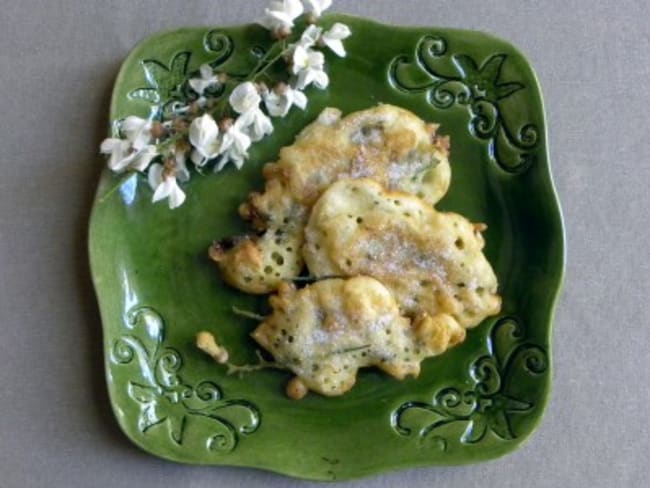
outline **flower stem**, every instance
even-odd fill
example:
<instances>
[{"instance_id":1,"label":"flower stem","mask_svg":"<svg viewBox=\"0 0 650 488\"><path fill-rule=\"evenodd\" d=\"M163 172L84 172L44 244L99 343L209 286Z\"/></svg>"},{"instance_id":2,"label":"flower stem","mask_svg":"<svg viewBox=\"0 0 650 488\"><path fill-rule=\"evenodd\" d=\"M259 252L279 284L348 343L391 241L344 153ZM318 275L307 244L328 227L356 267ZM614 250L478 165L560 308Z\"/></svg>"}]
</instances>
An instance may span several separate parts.
<instances>
[{"instance_id":1,"label":"flower stem","mask_svg":"<svg viewBox=\"0 0 650 488\"><path fill-rule=\"evenodd\" d=\"M187 135L187 131L183 131L175 134L163 140L157 145L158 153L162 153L163 151L167 149L173 144L186 137Z\"/></svg>"},{"instance_id":2,"label":"flower stem","mask_svg":"<svg viewBox=\"0 0 650 488\"><path fill-rule=\"evenodd\" d=\"M263 56L259 60L248 76L242 80L242 83L250 82L254 82L263 76L268 77L265 72L289 51L286 40L275 42ZM219 119L225 116L228 108L228 104L229 96L234 87L231 87L224 90L216 106L210 112L213 117ZM278 54L272 56L272 52L276 51L278 46L280 46L280 50Z\"/></svg>"},{"instance_id":3,"label":"flower stem","mask_svg":"<svg viewBox=\"0 0 650 488\"><path fill-rule=\"evenodd\" d=\"M289 52L290 48L287 47L287 40L283 40L275 43L261 60L248 77L247 81L256 81L260 77L266 73L266 71ZM279 53L270 59L268 59L276 46L280 46L280 50Z\"/></svg>"},{"instance_id":4,"label":"flower stem","mask_svg":"<svg viewBox=\"0 0 650 488\"><path fill-rule=\"evenodd\" d=\"M99 203L103 203L109 198L117 191L118 191L121 186L134 175L138 172L134 170L129 170L125 175L100 198Z\"/></svg>"},{"instance_id":5,"label":"flower stem","mask_svg":"<svg viewBox=\"0 0 650 488\"><path fill-rule=\"evenodd\" d=\"M227 374L230 375L237 374L241 378L244 374L266 369L270 369L287 370L287 367L279 363L265 360L258 349L255 352L259 362L256 364L252 364L237 365L229 362L225 363L227 367Z\"/></svg>"},{"instance_id":6,"label":"flower stem","mask_svg":"<svg viewBox=\"0 0 650 488\"><path fill-rule=\"evenodd\" d=\"M263 316L252 312L240 309L238 307L234 306L232 308L233 313L237 315L251 319L261 321L263 321L267 318Z\"/></svg>"}]
</instances>

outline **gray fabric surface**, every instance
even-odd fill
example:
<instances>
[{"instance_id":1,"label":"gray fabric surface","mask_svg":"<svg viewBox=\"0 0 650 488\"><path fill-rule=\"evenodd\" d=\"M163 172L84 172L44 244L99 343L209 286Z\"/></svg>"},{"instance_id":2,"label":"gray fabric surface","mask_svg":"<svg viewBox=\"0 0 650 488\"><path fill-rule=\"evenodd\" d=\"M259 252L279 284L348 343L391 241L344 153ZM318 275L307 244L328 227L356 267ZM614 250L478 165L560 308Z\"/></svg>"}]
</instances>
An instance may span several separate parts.
<instances>
[{"instance_id":1,"label":"gray fabric surface","mask_svg":"<svg viewBox=\"0 0 650 488\"><path fill-rule=\"evenodd\" d=\"M2 144L0 195L0 487L209 487L303 486L301 482L255 470L189 467L162 461L138 451L120 433L109 409L103 378L100 326L88 269L85 243L88 215L99 172L96 153L105 128L111 86L120 62L139 39L162 29L186 25L224 25L248 22L266 1L200 0L190 2L175 0L0 0L0 140ZM565 213L568 242L568 261L565 287L557 313L554 340L555 379L552 400L539 430L522 449L499 461L466 467L418 469L345 484L362 487L422 486L579 487L643 486L647 482L650 439L646 422L650 400L645 378L650 367L649 250L650 158L648 106L650 102L650 33L647 1L492 1L432 2L428 0L339 0L336 9L400 24L452 26L489 31L512 41L527 54L539 75L546 99L554 174Z\"/></svg>"}]
</instances>

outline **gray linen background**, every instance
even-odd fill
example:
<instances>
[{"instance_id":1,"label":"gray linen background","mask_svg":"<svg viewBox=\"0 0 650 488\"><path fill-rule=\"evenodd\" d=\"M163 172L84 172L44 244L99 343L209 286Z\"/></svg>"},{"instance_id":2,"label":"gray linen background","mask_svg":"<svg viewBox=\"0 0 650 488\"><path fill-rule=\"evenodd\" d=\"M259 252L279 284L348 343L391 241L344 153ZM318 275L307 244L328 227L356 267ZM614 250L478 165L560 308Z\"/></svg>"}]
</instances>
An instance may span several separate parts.
<instances>
[{"instance_id":1,"label":"gray linen background","mask_svg":"<svg viewBox=\"0 0 650 488\"><path fill-rule=\"evenodd\" d=\"M109 410L103 377L100 326L88 270L84 236L98 173L96 153L105 128L110 90L120 62L138 40L159 30L186 25L224 25L250 22L266 1L206 0L189 1L171 0L0 0L0 404L0 488L59 487L303 487L303 482L249 469L190 467L165 462L140 452L121 435ZM522 449L503 459L482 465L412 470L346 484L361 487L578 487L647 486L650 440L647 421L650 399L647 386L650 363L649 249L650 159L648 107L650 103L650 33L647 1L524 1L338 0L337 10L400 24L460 27L488 31L511 41L528 55L540 78L546 100L553 169L566 220L568 247L566 285L558 308L554 338L555 381L552 399L540 429Z\"/></svg>"}]
</instances>

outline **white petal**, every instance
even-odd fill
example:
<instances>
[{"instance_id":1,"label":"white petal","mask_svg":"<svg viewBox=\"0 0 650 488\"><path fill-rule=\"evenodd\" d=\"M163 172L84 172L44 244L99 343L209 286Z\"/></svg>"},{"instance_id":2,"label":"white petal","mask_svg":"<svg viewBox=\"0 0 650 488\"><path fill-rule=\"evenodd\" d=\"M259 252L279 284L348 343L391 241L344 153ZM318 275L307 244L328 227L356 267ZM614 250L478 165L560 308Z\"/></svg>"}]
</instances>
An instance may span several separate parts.
<instances>
[{"instance_id":1,"label":"white petal","mask_svg":"<svg viewBox=\"0 0 650 488\"><path fill-rule=\"evenodd\" d=\"M170 178L171 184L170 182L169 204L169 208L173 209L177 208L183 204L186 198L186 195L178 185L175 179Z\"/></svg>"},{"instance_id":2,"label":"white petal","mask_svg":"<svg viewBox=\"0 0 650 488\"><path fill-rule=\"evenodd\" d=\"M304 31L299 42L299 45L306 49L314 46L317 42L321 35L323 30L315 24L312 24Z\"/></svg>"},{"instance_id":3,"label":"white petal","mask_svg":"<svg viewBox=\"0 0 650 488\"><path fill-rule=\"evenodd\" d=\"M249 126L252 131L256 124L253 116L247 114L237 119L234 125L224 134L222 146L224 150L215 167L215 172L221 171L228 162L232 162L240 169L248 156L247 150L251 144L251 138L240 129L241 121L244 117L249 118L251 123Z\"/></svg>"},{"instance_id":4,"label":"white petal","mask_svg":"<svg viewBox=\"0 0 650 488\"><path fill-rule=\"evenodd\" d=\"M320 17L325 10L329 8L332 4L332 0L303 0L305 4L305 9L308 13L312 13L315 17Z\"/></svg>"},{"instance_id":5,"label":"white petal","mask_svg":"<svg viewBox=\"0 0 650 488\"><path fill-rule=\"evenodd\" d=\"M327 38L334 39L343 40L351 36L351 31L349 27L345 24L341 23L336 23L322 36Z\"/></svg>"},{"instance_id":6,"label":"white petal","mask_svg":"<svg viewBox=\"0 0 650 488\"><path fill-rule=\"evenodd\" d=\"M293 54L293 58L292 69L293 74L297 74L301 71L308 65L309 55L307 50L302 46L298 45L294 50Z\"/></svg>"},{"instance_id":7,"label":"white petal","mask_svg":"<svg viewBox=\"0 0 650 488\"><path fill-rule=\"evenodd\" d=\"M289 105L287 102L286 97L277 94L273 91L270 91L264 98L265 105L268 112L271 116L278 117L283 117L288 113L289 109Z\"/></svg>"},{"instance_id":8,"label":"white petal","mask_svg":"<svg viewBox=\"0 0 650 488\"><path fill-rule=\"evenodd\" d=\"M296 85L297 89L302 90L303 90L313 81L312 79L311 70L304 70L299 73L296 81Z\"/></svg>"},{"instance_id":9,"label":"white petal","mask_svg":"<svg viewBox=\"0 0 650 488\"><path fill-rule=\"evenodd\" d=\"M310 50L308 53L308 66L315 69L323 69L325 62L325 58L323 52Z\"/></svg>"},{"instance_id":10,"label":"white petal","mask_svg":"<svg viewBox=\"0 0 650 488\"><path fill-rule=\"evenodd\" d=\"M223 154L227 152L231 147L234 143L234 139L232 135L231 130L230 130L225 133L222 136L219 152L219 154Z\"/></svg>"},{"instance_id":11,"label":"white petal","mask_svg":"<svg viewBox=\"0 0 650 488\"><path fill-rule=\"evenodd\" d=\"M240 115L235 121L232 128L228 131L236 130L241 131L247 128L253 124L255 115L255 110L250 110Z\"/></svg>"},{"instance_id":12,"label":"white petal","mask_svg":"<svg viewBox=\"0 0 650 488\"><path fill-rule=\"evenodd\" d=\"M195 166L199 167L203 167L207 162L207 158L198 151L194 150L191 154L191 159Z\"/></svg>"},{"instance_id":13,"label":"white petal","mask_svg":"<svg viewBox=\"0 0 650 488\"><path fill-rule=\"evenodd\" d=\"M111 154L117 150L122 147L122 142L126 142L121 139L113 138L108 138L101 142L100 148L100 152L107 155ZM127 143L128 145L128 140Z\"/></svg>"},{"instance_id":14,"label":"white petal","mask_svg":"<svg viewBox=\"0 0 650 488\"><path fill-rule=\"evenodd\" d=\"M208 114L204 114L204 115L193 120L189 130L189 138L192 145L196 147L202 147L206 145L206 143L217 137L219 133L218 126L212 116Z\"/></svg>"},{"instance_id":15,"label":"white petal","mask_svg":"<svg viewBox=\"0 0 650 488\"><path fill-rule=\"evenodd\" d=\"M133 147L138 151L148 145L151 139L151 121L134 116L128 116L122 123L121 127L125 134L128 140L132 142Z\"/></svg>"},{"instance_id":16,"label":"white petal","mask_svg":"<svg viewBox=\"0 0 650 488\"><path fill-rule=\"evenodd\" d=\"M100 151L104 154L111 154L107 164L110 170L118 173L124 171L132 161L136 154L130 154L131 146L129 141L114 138L110 138L103 141L100 147Z\"/></svg>"},{"instance_id":17,"label":"white petal","mask_svg":"<svg viewBox=\"0 0 650 488\"><path fill-rule=\"evenodd\" d=\"M313 74L313 82L318 88L323 89L327 88L329 84L329 77L325 71L314 71Z\"/></svg>"},{"instance_id":18,"label":"white petal","mask_svg":"<svg viewBox=\"0 0 650 488\"><path fill-rule=\"evenodd\" d=\"M238 154L231 157L231 160L238 170L241 170L245 162L245 157L247 157L247 155L238 155Z\"/></svg>"},{"instance_id":19,"label":"white petal","mask_svg":"<svg viewBox=\"0 0 650 488\"><path fill-rule=\"evenodd\" d=\"M145 147L151 142L151 136L150 132L147 132L143 131L137 136L133 142L133 148L137 150L143 149Z\"/></svg>"},{"instance_id":20,"label":"white petal","mask_svg":"<svg viewBox=\"0 0 650 488\"><path fill-rule=\"evenodd\" d=\"M149 145L142 150L136 155L134 160L132 164L131 163L132 168L140 172L144 172L154 158L158 155L155 146Z\"/></svg>"},{"instance_id":21,"label":"white petal","mask_svg":"<svg viewBox=\"0 0 650 488\"><path fill-rule=\"evenodd\" d=\"M304 8L302 2L299 0L283 0L283 9L293 20L299 16L304 12Z\"/></svg>"},{"instance_id":22,"label":"white petal","mask_svg":"<svg viewBox=\"0 0 650 488\"><path fill-rule=\"evenodd\" d=\"M268 11L263 18L258 20L257 23L263 27L270 31L275 31L280 29L282 25L281 23L279 24L276 19L270 16L269 16Z\"/></svg>"},{"instance_id":23,"label":"white petal","mask_svg":"<svg viewBox=\"0 0 650 488\"><path fill-rule=\"evenodd\" d=\"M169 196L172 190L172 182L176 181L172 178L165 178L157 187L152 198L152 202L157 202L166 198Z\"/></svg>"},{"instance_id":24,"label":"white petal","mask_svg":"<svg viewBox=\"0 0 650 488\"><path fill-rule=\"evenodd\" d=\"M189 80L189 84L194 91L200 95L202 95L206 89L218 84L217 77L214 75L212 67L208 64L204 64L200 66L200 78L194 78Z\"/></svg>"},{"instance_id":25,"label":"white petal","mask_svg":"<svg viewBox=\"0 0 650 488\"><path fill-rule=\"evenodd\" d=\"M114 172L119 173L123 172L131 163L134 159L135 153L128 155L123 156L116 153L111 155L108 163L108 167Z\"/></svg>"},{"instance_id":26,"label":"white petal","mask_svg":"<svg viewBox=\"0 0 650 488\"><path fill-rule=\"evenodd\" d=\"M204 79L198 78L194 78L189 80L189 84L193 91L200 95L202 95L206 89L207 89L210 84L211 83L205 81Z\"/></svg>"},{"instance_id":27,"label":"white petal","mask_svg":"<svg viewBox=\"0 0 650 488\"><path fill-rule=\"evenodd\" d=\"M229 130L227 134L232 142L229 144L228 149L234 147L238 150L245 151L251 146L251 138L246 134L245 129L256 126L258 113L265 117L261 110L257 109L239 117L235 122L235 123Z\"/></svg>"},{"instance_id":28,"label":"white petal","mask_svg":"<svg viewBox=\"0 0 650 488\"><path fill-rule=\"evenodd\" d=\"M293 95L294 97L293 104L297 106L303 110L306 108L308 100L307 99L306 95L302 92L298 90L293 90Z\"/></svg>"},{"instance_id":29,"label":"white petal","mask_svg":"<svg viewBox=\"0 0 650 488\"><path fill-rule=\"evenodd\" d=\"M258 107L261 101L261 98L255 86L252 82L247 82L239 85L232 92L229 99L230 104L237 113L242 114Z\"/></svg>"},{"instance_id":30,"label":"white petal","mask_svg":"<svg viewBox=\"0 0 650 488\"><path fill-rule=\"evenodd\" d=\"M236 148L236 152L247 156L247 149L251 146L252 142L250 137L244 133L237 133L234 138L235 143L234 146Z\"/></svg>"},{"instance_id":31,"label":"white petal","mask_svg":"<svg viewBox=\"0 0 650 488\"><path fill-rule=\"evenodd\" d=\"M182 182L187 182L190 178L190 174L186 164L186 157L185 153L177 152L175 156L176 166L176 179Z\"/></svg>"},{"instance_id":32,"label":"white petal","mask_svg":"<svg viewBox=\"0 0 650 488\"><path fill-rule=\"evenodd\" d=\"M344 47L342 41L351 35L351 31L347 25L340 23L335 23L332 28L323 34L322 39L323 43L339 56L344 57L347 55Z\"/></svg>"},{"instance_id":33,"label":"white petal","mask_svg":"<svg viewBox=\"0 0 650 488\"><path fill-rule=\"evenodd\" d=\"M233 130L237 129L238 134L244 134L244 131L250 135L250 140L255 141L261 140L264 136L273 132L273 126L271 121L259 108L245 114L238 118L233 129Z\"/></svg>"},{"instance_id":34,"label":"white petal","mask_svg":"<svg viewBox=\"0 0 650 488\"><path fill-rule=\"evenodd\" d=\"M285 28L289 28L293 27L293 18L287 13L283 11L279 10L267 10L266 14L274 23L277 29Z\"/></svg>"},{"instance_id":35,"label":"white petal","mask_svg":"<svg viewBox=\"0 0 650 488\"><path fill-rule=\"evenodd\" d=\"M193 120L189 130L189 138L192 145L204 158L211 159L218 148L218 140L219 130L217 125L212 116L208 114L204 115ZM193 156L193 161L197 164Z\"/></svg>"},{"instance_id":36,"label":"white petal","mask_svg":"<svg viewBox=\"0 0 650 488\"><path fill-rule=\"evenodd\" d=\"M148 175L148 181L150 186L154 191L160 186L162 182L162 177L163 167L160 163L155 163L149 168Z\"/></svg>"},{"instance_id":37,"label":"white petal","mask_svg":"<svg viewBox=\"0 0 650 488\"><path fill-rule=\"evenodd\" d=\"M340 57L346 57L346 51L343 44L341 40L331 39L327 39L323 38L323 42L336 54Z\"/></svg>"},{"instance_id":38,"label":"white petal","mask_svg":"<svg viewBox=\"0 0 650 488\"><path fill-rule=\"evenodd\" d=\"M242 153L234 149L231 149L226 153L221 156L215 168L215 172L222 171L227 164L231 161L239 170L243 165L247 157L247 153Z\"/></svg>"},{"instance_id":39,"label":"white petal","mask_svg":"<svg viewBox=\"0 0 650 488\"><path fill-rule=\"evenodd\" d=\"M258 135L260 139L272 133L274 129L273 124L270 119L270 118L265 115L260 109L258 111L255 123L256 130Z\"/></svg>"},{"instance_id":40,"label":"white petal","mask_svg":"<svg viewBox=\"0 0 650 488\"><path fill-rule=\"evenodd\" d=\"M121 128L125 133L129 139L131 139L129 136L142 130L142 128L146 126L149 121L136 116L127 116L121 124Z\"/></svg>"}]
</instances>

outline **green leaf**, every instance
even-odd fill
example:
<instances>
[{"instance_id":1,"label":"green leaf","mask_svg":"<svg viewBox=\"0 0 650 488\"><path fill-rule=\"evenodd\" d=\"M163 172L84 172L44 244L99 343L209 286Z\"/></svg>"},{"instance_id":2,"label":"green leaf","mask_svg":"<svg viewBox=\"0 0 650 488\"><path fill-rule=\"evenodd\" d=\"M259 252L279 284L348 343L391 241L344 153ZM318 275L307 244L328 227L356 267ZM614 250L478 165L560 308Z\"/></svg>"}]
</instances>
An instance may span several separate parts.
<instances>
[{"instance_id":1,"label":"green leaf","mask_svg":"<svg viewBox=\"0 0 650 488\"><path fill-rule=\"evenodd\" d=\"M488 423L488 419L486 415L482 413L477 412L470 417L470 422L461 439L462 442L472 444L476 443L482 440L487 433Z\"/></svg>"},{"instance_id":2,"label":"green leaf","mask_svg":"<svg viewBox=\"0 0 650 488\"><path fill-rule=\"evenodd\" d=\"M191 53L186 51L176 54L172 59L169 67L158 61L153 59L145 60L142 63L145 72L145 76L150 85L154 88L158 89L159 100L166 100L173 97L176 88L185 82L187 70Z\"/></svg>"},{"instance_id":3,"label":"green leaf","mask_svg":"<svg viewBox=\"0 0 650 488\"><path fill-rule=\"evenodd\" d=\"M155 404L152 403L142 410L139 417L138 422L138 428L142 433L146 433L150 428L160 424L167 418L167 417L158 415L157 408L156 410Z\"/></svg>"},{"instance_id":4,"label":"green leaf","mask_svg":"<svg viewBox=\"0 0 650 488\"><path fill-rule=\"evenodd\" d=\"M502 317L493 327L489 339L489 347L499 366L502 370L507 363L510 355L520 343L523 335L523 329L520 323L513 317Z\"/></svg>"},{"instance_id":5,"label":"green leaf","mask_svg":"<svg viewBox=\"0 0 650 488\"><path fill-rule=\"evenodd\" d=\"M184 429L185 431L186 419L186 415L179 415L177 416L172 416L168 417L168 425L170 434L173 440L178 444L182 444Z\"/></svg>"},{"instance_id":6,"label":"green leaf","mask_svg":"<svg viewBox=\"0 0 650 488\"><path fill-rule=\"evenodd\" d=\"M524 88L523 84L516 82L510 82L512 83L507 83L499 85L495 89L495 96L496 100L504 99L518 91Z\"/></svg>"},{"instance_id":7,"label":"green leaf","mask_svg":"<svg viewBox=\"0 0 650 488\"><path fill-rule=\"evenodd\" d=\"M504 395L499 395L499 397L504 407L503 406L504 411L508 412L512 412L523 413L527 412L531 409L533 405L532 403Z\"/></svg>"},{"instance_id":8,"label":"green leaf","mask_svg":"<svg viewBox=\"0 0 650 488\"><path fill-rule=\"evenodd\" d=\"M133 382L129 382L127 390L129 397L138 402L144 404L148 404L154 402L156 399L158 394L155 388L143 385L138 384Z\"/></svg>"},{"instance_id":9,"label":"green leaf","mask_svg":"<svg viewBox=\"0 0 650 488\"><path fill-rule=\"evenodd\" d=\"M422 69L416 64L408 62L408 58L404 55L393 60L390 67L390 74L389 79L395 88L405 91L412 92L417 92L424 91L432 87L436 83L428 72Z\"/></svg>"},{"instance_id":10,"label":"green leaf","mask_svg":"<svg viewBox=\"0 0 650 488\"><path fill-rule=\"evenodd\" d=\"M132 91L128 94L128 98L135 100L140 100L145 101L152 104L160 102L160 96L158 92L155 88L140 88Z\"/></svg>"},{"instance_id":11,"label":"green leaf","mask_svg":"<svg viewBox=\"0 0 650 488\"><path fill-rule=\"evenodd\" d=\"M401 435L410 435L416 432L420 435L429 427L445 417L438 412L433 406L422 402L409 402L404 404L395 411L392 421L394 427Z\"/></svg>"},{"instance_id":12,"label":"green leaf","mask_svg":"<svg viewBox=\"0 0 650 488\"><path fill-rule=\"evenodd\" d=\"M155 88L160 88L164 82L165 78L167 78L169 71L164 65L159 62L155 60L143 60L142 63L145 72L145 76L150 85Z\"/></svg>"},{"instance_id":13,"label":"green leaf","mask_svg":"<svg viewBox=\"0 0 650 488\"><path fill-rule=\"evenodd\" d=\"M506 58L506 54L499 54L493 56L486 61L480 70L481 77L482 79L491 81L495 86L497 82L500 75L501 69Z\"/></svg>"},{"instance_id":14,"label":"green leaf","mask_svg":"<svg viewBox=\"0 0 650 488\"><path fill-rule=\"evenodd\" d=\"M249 434L257 430L260 424L261 419L259 410L254 405L247 401L243 400L226 400L215 405L210 410L206 409L199 413L228 426L230 426L235 430L242 434Z\"/></svg>"},{"instance_id":15,"label":"green leaf","mask_svg":"<svg viewBox=\"0 0 650 488\"><path fill-rule=\"evenodd\" d=\"M510 440L514 438L514 435L510 426L508 418L506 413L502 410L491 412L489 420L490 429L498 436L506 440Z\"/></svg>"},{"instance_id":16,"label":"green leaf","mask_svg":"<svg viewBox=\"0 0 650 488\"><path fill-rule=\"evenodd\" d=\"M452 55L452 60L460 75L463 79L470 78L478 73L478 68L476 64L472 58L466 55Z\"/></svg>"},{"instance_id":17,"label":"green leaf","mask_svg":"<svg viewBox=\"0 0 650 488\"><path fill-rule=\"evenodd\" d=\"M127 315L128 324L142 343L146 349L150 359L154 358L157 354L160 346L164 339L164 326L162 318L156 311L148 307L138 307L129 311ZM123 182L120 183L120 187L123 183Z\"/></svg>"},{"instance_id":18,"label":"green leaf","mask_svg":"<svg viewBox=\"0 0 650 488\"><path fill-rule=\"evenodd\" d=\"M182 83L185 79L191 53L186 51L178 53L173 59L171 65L171 73L173 81L174 80L178 82L175 85Z\"/></svg>"}]
</instances>

